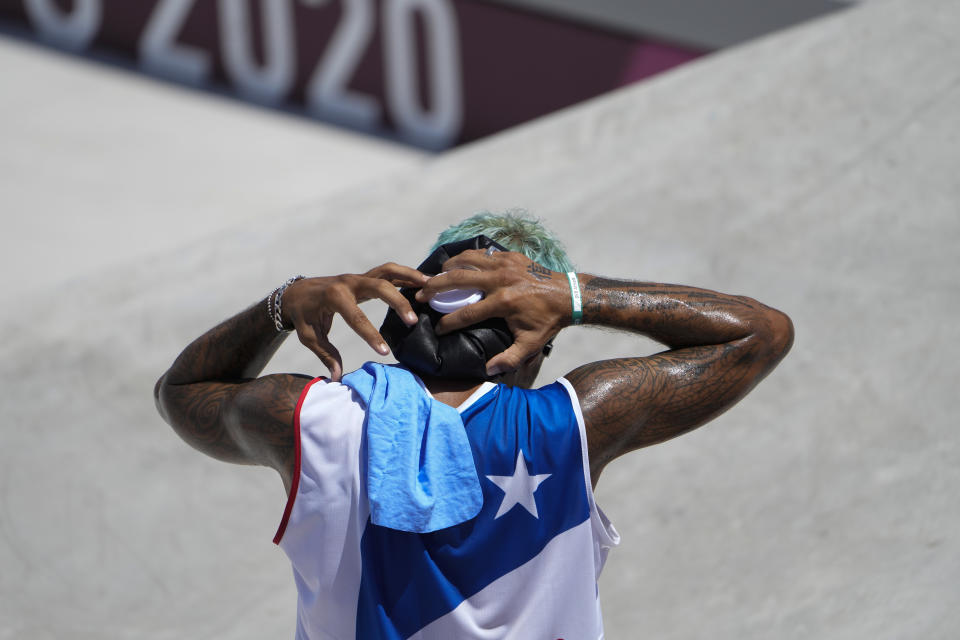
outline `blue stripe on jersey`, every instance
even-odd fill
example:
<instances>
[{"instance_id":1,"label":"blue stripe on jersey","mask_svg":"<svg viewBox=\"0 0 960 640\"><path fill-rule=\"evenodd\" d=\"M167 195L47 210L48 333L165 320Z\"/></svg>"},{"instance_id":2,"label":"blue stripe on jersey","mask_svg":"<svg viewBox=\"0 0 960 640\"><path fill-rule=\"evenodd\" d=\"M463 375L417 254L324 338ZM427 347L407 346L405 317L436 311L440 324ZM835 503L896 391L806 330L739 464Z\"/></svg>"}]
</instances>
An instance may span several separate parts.
<instances>
[{"instance_id":1,"label":"blue stripe on jersey","mask_svg":"<svg viewBox=\"0 0 960 640\"><path fill-rule=\"evenodd\" d=\"M484 503L481 511L475 519L434 533L419 534L387 529L368 522L361 540L362 572L357 611L356 638L400 640L411 636L428 624L457 607L464 600L536 556L552 538L590 518L578 425L567 390L558 382L534 391L500 385L479 399L462 414L481 481ZM498 519L494 519L505 493L485 476L512 476L521 450L530 475L553 474L541 483L534 493L539 519L518 504Z\"/></svg>"}]
</instances>

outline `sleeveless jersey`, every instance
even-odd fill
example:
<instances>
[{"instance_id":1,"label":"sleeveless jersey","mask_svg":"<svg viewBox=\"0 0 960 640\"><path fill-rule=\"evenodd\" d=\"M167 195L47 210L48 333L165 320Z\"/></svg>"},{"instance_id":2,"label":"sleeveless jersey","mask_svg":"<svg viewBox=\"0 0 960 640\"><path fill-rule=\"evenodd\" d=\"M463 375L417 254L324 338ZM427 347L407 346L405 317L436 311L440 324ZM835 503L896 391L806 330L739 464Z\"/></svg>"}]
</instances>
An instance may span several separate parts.
<instances>
[{"instance_id":1,"label":"sleeveless jersey","mask_svg":"<svg viewBox=\"0 0 960 640\"><path fill-rule=\"evenodd\" d=\"M592 640L603 637L597 582L609 549L620 542L617 532L595 504L590 481L584 424L575 390L564 378L537 391L486 383L458 408L467 431L483 493L483 507L474 520L424 535L371 525L365 487L364 407L350 387L318 378L309 384L298 402L295 423L298 446L294 479L281 525L274 540L290 557L298 593L297 640L337 639L382 640L448 640L455 639Z\"/></svg>"}]
</instances>

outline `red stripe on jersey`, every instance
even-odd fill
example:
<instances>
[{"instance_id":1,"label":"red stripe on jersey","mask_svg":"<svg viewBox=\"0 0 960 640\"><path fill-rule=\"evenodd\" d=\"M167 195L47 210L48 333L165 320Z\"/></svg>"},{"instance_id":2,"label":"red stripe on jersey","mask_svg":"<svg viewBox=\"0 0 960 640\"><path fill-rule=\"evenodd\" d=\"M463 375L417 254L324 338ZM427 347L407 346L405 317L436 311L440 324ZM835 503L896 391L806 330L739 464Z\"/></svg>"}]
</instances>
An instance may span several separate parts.
<instances>
[{"instance_id":1,"label":"red stripe on jersey","mask_svg":"<svg viewBox=\"0 0 960 640\"><path fill-rule=\"evenodd\" d=\"M295 409L294 424L295 456L293 475L289 493L281 522L273 540L274 544L279 544L284 534L295 500L298 491L301 468L300 412L304 401L308 392L315 382L326 379L323 377L319 377L310 381L303 389L300 395Z\"/></svg>"}]
</instances>

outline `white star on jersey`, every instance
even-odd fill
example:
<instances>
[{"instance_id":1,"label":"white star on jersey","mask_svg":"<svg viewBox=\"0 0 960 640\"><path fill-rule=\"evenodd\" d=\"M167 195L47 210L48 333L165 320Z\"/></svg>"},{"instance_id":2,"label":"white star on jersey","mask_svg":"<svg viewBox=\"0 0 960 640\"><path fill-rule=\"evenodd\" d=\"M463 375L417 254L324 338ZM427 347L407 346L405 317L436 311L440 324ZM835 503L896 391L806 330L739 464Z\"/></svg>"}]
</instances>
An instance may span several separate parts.
<instances>
[{"instance_id":1,"label":"white star on jersey","mask_svg":"<svg viewBox=\"0 0 960 640\"><path fill-rule=\"evenodd\" d=\"M524 507L530 514L539 519L534 493L542 482L553 474L542 474L530 476L521 450L518 454L514 475L510 476L485 476L499 487L505 494L502 502L495 516L495 520L505 514L518 504Z\"/></svg>"}]
</instances>

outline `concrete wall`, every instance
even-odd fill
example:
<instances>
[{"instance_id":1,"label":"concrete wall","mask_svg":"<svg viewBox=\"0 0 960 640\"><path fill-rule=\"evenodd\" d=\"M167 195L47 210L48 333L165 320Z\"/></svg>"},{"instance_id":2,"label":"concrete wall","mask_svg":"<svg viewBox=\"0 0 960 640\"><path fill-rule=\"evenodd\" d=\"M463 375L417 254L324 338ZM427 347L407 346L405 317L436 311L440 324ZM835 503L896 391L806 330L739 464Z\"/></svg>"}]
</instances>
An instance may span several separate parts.
<instances>
[{"instance_id":1,"label":"concrete wall","mask_svg":"<svg viewBox=\"0 0 960 640\"><path fill-rule=\"evenodd\" d=\"M388 258L415 264L438 228L478 209L525 206L540 214L566 239L581 271L694 284L752 296L790 313L798 338L788 359L742 403L705 429L614 462L599 483L599 500L624 537L600 582L609 638L954 638L959 631L960 561L956 499L960 462L953 397L959 377L957 244L960 239L960 9L948 0L874 2L693 63L671 73L432 160L398 158L360 182L295 202L264 203L244 219L220 221L147 255L124 254L131 239L121 224L98 228L118 246L117 261L6 293L0 325L0 638L259 638L292 636L295 594L283 554L270 543L285 497L273 472L216 464L182 445L153 412L151 384L187 341L224 317L252 303L290 274L356 271ZM648 353L654 345L616 334L573 328L560 337L545 378L601 355ZM290 341L270 368L322 374L321 365ZM1 179L3 197L21 187L24 201L49 202L46 186L23 187L33 170ZM38 162L72 176L84 153L54 146ZM350 366L370 357L365 347L340 327L332 334ZM114 169L165 143L128 144L116 133ZM4 94L4 140L30 111ZM276 179L279 191L309 193L309 172ZM210 169L201 152L177 155L176 162L199 174ZM321 149L291 149L303 166L331 162ZM185 115L182 128L200 136L212 126L207 117ZM24 243L57 236L54 223L24 233ZM100 197L103 190L92 181L71 194L82 201ZM76 97L62 94L50 121L66 117ZM82 102L109 123L112 100ZM272 127L279 116L253 111L249 126ZM222 206L243 206L247 191L223 192ZM22 147L2 147L4 165L22 163ZM156 188L150 181L131 188L131 203ZM30 283L29 263L6 266L22 274L13 281ZM85 228L69 240L94 242L97 235ZM352 165L362 176L369 162L361 157ZM23 145L51 130L39 125ZM17 222L4 204L4 226Z\"/></svg>"}]
</instances>

